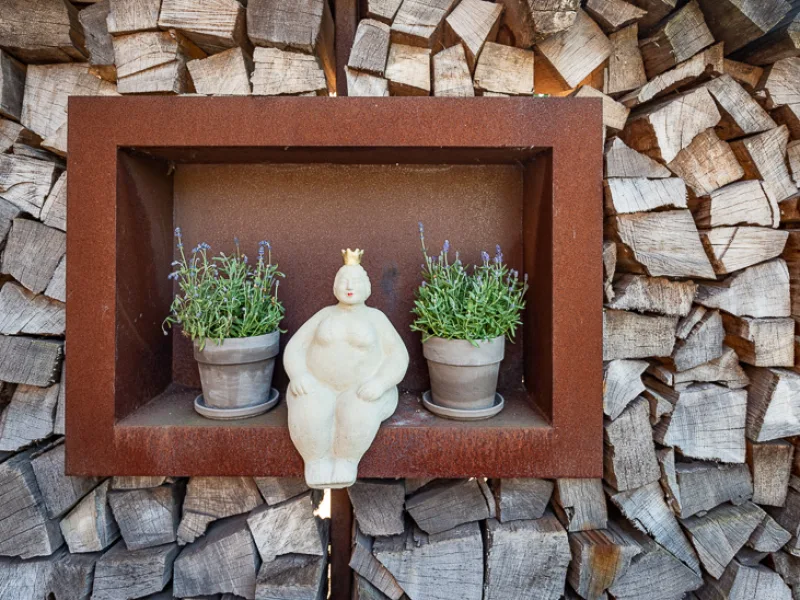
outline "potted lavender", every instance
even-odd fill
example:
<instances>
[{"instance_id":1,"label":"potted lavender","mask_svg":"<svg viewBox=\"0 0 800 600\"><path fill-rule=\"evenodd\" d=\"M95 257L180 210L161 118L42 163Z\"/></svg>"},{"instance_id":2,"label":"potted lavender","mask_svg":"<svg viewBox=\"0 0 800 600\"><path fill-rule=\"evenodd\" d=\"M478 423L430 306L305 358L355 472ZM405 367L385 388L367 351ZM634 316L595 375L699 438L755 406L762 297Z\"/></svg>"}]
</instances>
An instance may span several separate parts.
<instances>
[{"instance_id":1,"label":"potted lavender","mask_svg":"<svg viewBox=\"0 0 800 600\"><path fill-rule=\"evenodd\" d=\"M424 405L431 411L445 417L464 420L486 418L501 412L504 399L496 392L500 363L504 357L506 339L512 341L517 328L521 323L520 314L524 306L524 295L528 288L526 275L521 281L517 271L508 269L499 246L493 259L484 250L481 263L467 268L456 251L454 260L450 260L450 243L446 240L439 255L431 256L426 249L423 226L420 222L419 229L424 259L423 280L416 294L411 329L422 334L423 352L428 364L432 390L423 396Z\"/></svg>"},{"instance_id":2,"label":"potted lavender","mask_svg":"<svg viewBox=\"0 0 800 600\"><path fill-rule=\"evenodd\" d=\"M171 314L164 320L164 328L180 325L183 334L193 341L195 358L198 363L203 393L195 400L195 409L204 416L219 419L236 419L260 414L273 407L278 402L278 393L271 386L281 331L279 325L284 315L284 308L278 298L279 278L284 277L273 262L270 242L262 241L259 245L256 261L250 263L247 256L241 252L237 238L234 254L210 256L211 247L205 243L198 244L187 258L180 228L175 229L179 259L172 263L175 268L169 277L176 281L178 290L171 306Z\"/></svg>"}]
</instances>

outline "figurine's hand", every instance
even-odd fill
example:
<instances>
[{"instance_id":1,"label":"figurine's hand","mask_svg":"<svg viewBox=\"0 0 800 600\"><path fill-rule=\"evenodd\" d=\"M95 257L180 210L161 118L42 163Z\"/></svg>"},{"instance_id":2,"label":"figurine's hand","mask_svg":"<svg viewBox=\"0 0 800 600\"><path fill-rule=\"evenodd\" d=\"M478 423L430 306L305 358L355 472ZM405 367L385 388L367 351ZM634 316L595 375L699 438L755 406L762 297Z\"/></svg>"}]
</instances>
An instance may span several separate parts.
<instances>
[{"instance_id":1,"label":"figurine's hand","mask_svg":"<svg viewBox=\"0 0 800 600\"><path fill-rule=\"evenodd\" d=\"M296 396L302 396L308 394L313 391L316 386L316 380L309 374L307 373L290 382L289 387L290 391Z\"/></svg>"},{"instance_id":2,"label":"figurine's hand","mask_svg":"<svg viewBox=\"0 0 800 600\"><path fill-rule=\"evenodd\" d=\"M379 381L375 379L370 379L360 386L357 392L358 397L366 401L373 401L380 397L385 391L385 386Z\"/></svg>"}]
</instances>

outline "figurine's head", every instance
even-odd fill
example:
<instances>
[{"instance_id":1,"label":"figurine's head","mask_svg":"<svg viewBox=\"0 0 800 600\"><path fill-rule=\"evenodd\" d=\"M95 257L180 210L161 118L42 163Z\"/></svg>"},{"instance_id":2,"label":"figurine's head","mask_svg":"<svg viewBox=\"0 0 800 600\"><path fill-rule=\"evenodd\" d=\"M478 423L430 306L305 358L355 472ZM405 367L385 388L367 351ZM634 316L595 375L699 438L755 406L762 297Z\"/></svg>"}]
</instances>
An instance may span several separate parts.
<instances>
[{"instance_id":1,"label":"figurine's head","mask_svg":"<svg viewBox=\"0 0 800 600\"><path fill-rule=\"evenodd\" d=\"M360 263L364 251L359 249L353 250L342 250L344 265L339 270L335 278L333 289L334 295L341 303L350 305L363 304L371 294L371 285L368 275Z\"/></svg>"}]
</instances>

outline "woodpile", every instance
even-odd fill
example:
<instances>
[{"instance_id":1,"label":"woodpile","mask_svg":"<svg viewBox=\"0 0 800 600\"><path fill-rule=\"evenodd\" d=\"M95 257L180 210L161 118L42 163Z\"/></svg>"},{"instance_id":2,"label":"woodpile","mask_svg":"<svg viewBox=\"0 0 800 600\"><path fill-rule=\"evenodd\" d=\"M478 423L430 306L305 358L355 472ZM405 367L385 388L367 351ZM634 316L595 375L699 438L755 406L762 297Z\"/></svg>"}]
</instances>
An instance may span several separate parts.
<instances>
[{"instance_id":1,"label":"woodpile","mask_svg":"<svg viewBox=\"0 0 800 600\"><path fill-rule=\"evenodd\" d=\"M348 491L355 517L350 560L356 600L554 598L648 600L800 597L800 369L800 7L792 0L364 0L343 73L350 96L570 96L601 101L605 131L604 198L604 459L602 479L362 480ZM7 0L0 8L0 486L7 501L0 505L0 598L40 600L44 598L325 598L330 522L318 516L320 497L300 480L275 478L67 477L63 473L67 196L69 96L132 94L266 95L330 95L336 88L333 4L325 0Z\"/></svg>"}]
</instances>

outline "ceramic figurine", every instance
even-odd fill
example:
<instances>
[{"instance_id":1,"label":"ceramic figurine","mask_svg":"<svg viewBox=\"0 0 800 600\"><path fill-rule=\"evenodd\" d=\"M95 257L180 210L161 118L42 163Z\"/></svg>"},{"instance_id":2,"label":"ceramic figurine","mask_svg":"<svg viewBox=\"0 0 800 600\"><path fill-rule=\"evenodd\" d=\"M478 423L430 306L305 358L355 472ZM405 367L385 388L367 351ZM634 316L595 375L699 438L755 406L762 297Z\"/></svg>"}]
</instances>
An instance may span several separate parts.
<instances>
[{"instance_id":1,"label":"ceramic figurine","mask_svg":"<svg viewBox=\"0 0 800 600\"><path fill-rule=\"evenodd\" d=\"M408 353L399 335L387 317L381 311L364 305L372 290L368 276L360 263L364 250L342 250L344 264L336 274L332 290L339 303L320 310L299 329L289 341L284 352L283 363L290 380L287 395L289 429L292 441L305 461L305 476L307 484L313 488L339 488L351 486L356 480L359 461L372 443L382 422L394 413L398 402L397 384L404 378L409 362Z\"/></svg>"}]
</instances>

